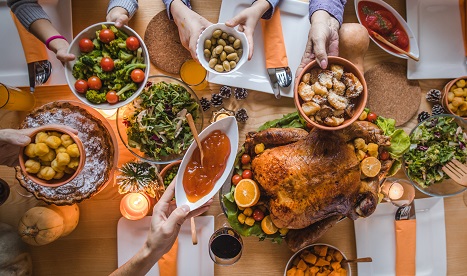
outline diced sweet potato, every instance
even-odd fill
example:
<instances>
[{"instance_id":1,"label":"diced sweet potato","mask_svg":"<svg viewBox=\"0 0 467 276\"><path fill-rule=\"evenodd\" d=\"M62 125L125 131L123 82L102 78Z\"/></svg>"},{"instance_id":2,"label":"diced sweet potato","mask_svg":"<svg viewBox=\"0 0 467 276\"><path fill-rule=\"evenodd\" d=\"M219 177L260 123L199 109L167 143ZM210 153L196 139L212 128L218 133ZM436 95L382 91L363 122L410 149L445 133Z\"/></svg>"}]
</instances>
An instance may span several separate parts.
<instances>
[{"instance_id":1,"label":"diced sweet potato","mask_svg":"<svg viewBox=\"0 0 467 276\"><path fill-rule=\"evenodd\" d=\"M331 268L335 271L337 271L340 267L341 269L341 266L340 262L331 262Z\"/></svg>"},{"instance_id":2,"label":"diced sweet potato","mask_svg":"<svg viewBox=\"0 0 467 276\"><path fill-rule=\"evenodd\" d=\"M300 258L295 258L293 261L293 265L296 266L297 266L300 260Z\"/></svg>"},{"instance_id":3,"label":"diced sweet potato","mask_svg":"<svg viewBox=\"0 0 467 276\"><path fill-rule=\"evenodd\" d=\"M347 274L347 273L346 269L345 269L341 267L341 268L336 271L338 272L340 276L346 276Z\"/></svg>"},{"instance_id":4,"label":"diced sweet potato","mask_svg":"<svg viewBox=\"0 0 467 276\"><path fill-rule=\"evenodd\" d=\"M332 262L332 256L331 255L327 255L325 258L326 260L330 262L331 260Z\"/></svg>"},{"instance_id":5,"label":"diced sweet potato","mask_svg":"<svg viewBox=\"0 0 467 276\"><path fill-rule=\"evenodd\" d=\"M315 253L322 257L326 256L328 248L326 245L318 245L314 246L314 249Z\"/></svg>"},{"instance_id":6,"label":"diced sweet potato","mask_svg":"<svg viewBox=\"0 0 467 276\"><path fill-rule=\"evenodd\" d=\"M295 276L304 276L304 271L297 269L296 274L295 272Z\"/></svg>"},{"instance_id":7,"label":"diced sweet potato","mask_svg":"<svg viewBox=\"0 0 467 276\"><path fill-rule=\"evenodd\" d=\"M334 260L338 262L341 262L343 258L342 254L338 251L335 251L334 254Z\"/></svg>"},{"instance_id":8,"label":"diced sweet potato","mask_svg":"<svg viewBox=\"0 0 467 276\"><path fill-rule=\"evenodd\" d=\"M286 276L296 276L296 274L297 268L295 267L290 268L288 271L287 269Z\"/></svg>"},{"instance_id":9,"label":"diced sweet potato","mask_svg":"<svg viewBox=\"0 0 467 276\"><path fill-rule=\"evenodd\" d=\"M312 253L307 254L304 258L303 258L305 262L309 263L310 264L315 264L317 260L317 256Z\"/></svg>"},{"instance_id":10,"label":"diced sweet potato","mask_svg":"<svg viewBox=\"0 0 467 276\"><path fill-rule=\"evenodd\" d=\"M308 266L303 259L300 259L299 263L297 265L297 269L304 271L305 270L309 267Z\"/></svg>"},{"instance_id":11,"label":"diced sweet potato","mask_svg":"<svg viewBox=\"0 0 467 276\"><path fill-rule=\"evenodd\" d=\"M315 266L309 268L310 276L317 276L315 275L319 272L319 268Z\"/></svg>"},{"instance_id":12,"label":"diced sweet potato","mask_svg":"<svg viewBox=\"0 0 467 276\"><path fill-rule=\"evenodd\" d=\"M319 258L315 264L315 265L319 267L322 266L330 265L330 262L326 260L323 258Z\"/></svg>"}]
</instances>

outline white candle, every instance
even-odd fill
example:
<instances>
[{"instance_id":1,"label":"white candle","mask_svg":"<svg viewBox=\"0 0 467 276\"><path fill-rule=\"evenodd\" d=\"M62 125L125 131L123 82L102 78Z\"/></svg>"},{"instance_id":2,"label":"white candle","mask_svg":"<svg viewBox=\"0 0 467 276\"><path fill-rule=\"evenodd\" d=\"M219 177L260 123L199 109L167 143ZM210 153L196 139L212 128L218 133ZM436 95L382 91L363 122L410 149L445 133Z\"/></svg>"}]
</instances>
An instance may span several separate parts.
<instances>
[{"instance_id":1,"label":"white candle","mask_svg":"<svg viewBox=\"0 0 467 276\"><path fill-rule=\"evenodd\" d=\"M388 197L392 200L396 200L400 199L403 195L404 194L404 190L403 186L399 183L398 182L394 182L391 186L389 190Z\"/></svg>"},{"instance_id":2,"label":"white candle","mask_svg":"<svg viewBox=\"0 0 467 276\"><path fill-rule=\"evenodd\" d=\"M144 218L148 214L149 208L149 202L148 198L144 195L139 193L130 193L125 195L122 200L120 204L120 210L123 216L128 219L132 220L136 220Z\"/></svg>"}]
</instances>

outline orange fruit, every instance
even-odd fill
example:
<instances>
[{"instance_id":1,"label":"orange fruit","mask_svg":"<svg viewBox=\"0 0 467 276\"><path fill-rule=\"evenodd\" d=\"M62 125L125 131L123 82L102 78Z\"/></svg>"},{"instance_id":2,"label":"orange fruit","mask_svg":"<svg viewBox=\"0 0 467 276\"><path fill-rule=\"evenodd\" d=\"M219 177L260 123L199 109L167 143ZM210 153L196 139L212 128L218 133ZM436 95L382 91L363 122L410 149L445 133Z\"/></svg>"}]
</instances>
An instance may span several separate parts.
<instances>
[{"instance_id":1,"label":"orange fruit","mask_svg":"<svg viewBox=\"0 0 467 276\"><path fill-rule=\"evenodd\" d=\"M279 230L277 226L274 225L270 217L270 215L266 215L261 222L261 227L265 234L271 235L276 233Z\"/></svg>"},{"instance_id":2,"label":"orange fruit","mask_svg":"<svg viewBox=\"0 0 467 276\"><path fill-rule=\"evenodd\" d=\"M258 201L260 197L260 192L259 188L257 184L254 180L250 179L243 179L238 182L238 183L235 188L234 197L237 206L245 208L248 207L254 206Z\"/></svg>"},{"instance_id":3,"label":"orange fruit","mask_svg":"<svg viewBox=\"0 0 467 276\"><path fill-rule=\"evenodd\" d=\"M368 177L373 177L377 175L380 171L381 167L381 162L375 157L368 157L364 159L363 159L361 163L361 169L363 174Z\"/></svg>"}]
</instances>

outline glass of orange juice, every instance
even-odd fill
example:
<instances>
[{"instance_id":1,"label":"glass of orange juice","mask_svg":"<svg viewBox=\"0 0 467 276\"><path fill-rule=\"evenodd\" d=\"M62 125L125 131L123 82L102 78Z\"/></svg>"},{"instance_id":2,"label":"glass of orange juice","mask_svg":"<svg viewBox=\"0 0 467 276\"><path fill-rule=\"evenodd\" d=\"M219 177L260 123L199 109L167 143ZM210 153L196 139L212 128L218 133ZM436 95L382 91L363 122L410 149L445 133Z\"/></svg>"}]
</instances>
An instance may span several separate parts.
<instances>
[{"instance_id":1,"label":"glass of orange juice","mask_svg":"<svg viewBox=\"0 0 467 276\"><path fill-rule=\"evenodd\" d=\"M180 71L180 76L183 82L187 84L194 90L201 90L206 87L208 83L206 79L207 75L207 70L199 63L193 59L189 59L182 64Z\"/></svg>"},{"instance_id":2,"label":"glass of orange juice","mask_svg":"<svg viewBox=\"0 0 467 276\"><path fill-rule=\"evenodd\" d=\"M33 109L36 101L34 96L31 92L22 90L18 88L10 86L0 83L0 109L12 110L19 111L29 111Z\"/></svg>"}]
</instances>

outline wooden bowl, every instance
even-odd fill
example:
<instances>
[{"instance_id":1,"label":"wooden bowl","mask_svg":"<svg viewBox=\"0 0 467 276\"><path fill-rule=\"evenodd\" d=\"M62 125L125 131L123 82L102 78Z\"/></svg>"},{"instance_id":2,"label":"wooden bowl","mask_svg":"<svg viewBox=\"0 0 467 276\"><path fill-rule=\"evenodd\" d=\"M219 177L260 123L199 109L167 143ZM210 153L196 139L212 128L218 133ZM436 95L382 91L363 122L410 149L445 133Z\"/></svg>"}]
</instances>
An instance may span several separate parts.
<instances>
[{"instance_id":1,"label":"wooden bowl","mask_svg":"<svg viewBox=\"0 0 467 276\"><path fill-rule=\"evenodd\" d=\"M452 80L445 85L443 89L443 95L441 101L441 103L444 108L448 113L453 115L462 117L463 119L467 119L467 115L463 116L461 116L449 108L448 93L452 87L452 86L456 84L456 82L460 80L465 80L467 83L467 76L463 76ZM464 93L464 96L467 100L467 97ZM464 88L465 89L467 88L467 84Z\"/></svg>"},{"instance_id":2,"label":"wooden bowl","mask_svg":"<svg viewBox=\"0 0 467 276\"><path fill-rule=\"evenodd\" d=\"M361 94L357 97L355 102L356 104L353 116L350 118L346 118L343 123L337 126L328 126L317 122L310 119L304 112L302 108L302 105L304 102L298 93L298 87L303 75L307 73L312 69L319 66L316 60L312 61L311 63L307 64L298 77L294 87L294 102L297 109L302 118L309 124L315 127L325 130L336 130L345 128L358 119L358 118L363 111L365 107L367 100L368 94L366 82L363 75L354 64L347 60L339 57L329 56L328 59L328 68L334 64L340 65L344 67L344 73L353 73L359 80L363 86L363 90Z\"/></svg>"},{"instance_id":3,"label":"wooden bowl","mask_svg":"<svg viewBox=\"0 0 467 276\"><path fill-rule=\"evenodd\" d=\"M86 156L83 144L77 135L67 129L54 126L42 126L44 127L37 128L30 136L32 142L34 143L36 134L40 132L56 132L69 135L74 142L77 146L80 153L78 166L73 174L67 174L65 173L61 179L57 179L45 180L38 177L35 174L26 172L25 162L30 158L24 153L25 147L20 147L19 159L19 163L22 171L25 176L30 179L34 182L40 185L50 187L57 187L65 184L71 181L80 173L83 168L85 164Z\"/></svg>"}]
</instances>

